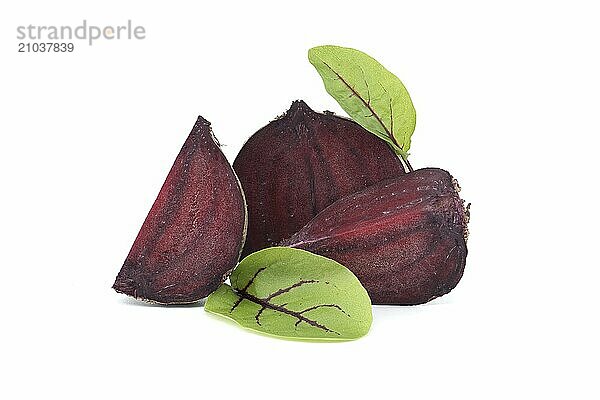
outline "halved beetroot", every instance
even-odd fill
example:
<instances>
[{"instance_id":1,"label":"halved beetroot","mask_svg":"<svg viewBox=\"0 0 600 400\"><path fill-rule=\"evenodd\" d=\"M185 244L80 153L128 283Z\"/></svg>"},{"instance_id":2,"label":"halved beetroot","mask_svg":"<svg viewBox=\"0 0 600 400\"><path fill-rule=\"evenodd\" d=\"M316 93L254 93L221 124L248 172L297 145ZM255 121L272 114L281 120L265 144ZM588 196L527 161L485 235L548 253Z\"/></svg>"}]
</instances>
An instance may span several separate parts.
<instances>
[{"instance_id":1,"label":"halved beetroot","mask_svg":"<svg viewBox=\"0 0 600 400\"><path fill-rule=\"evenodd\" d=\"M428 168L415 171L400 177L380 182L362 191L342 198L320 213L290 239L283 241L281 245L302 249L334 259L348 268L356 275L367 290L374 304L397 304L408 305L424 303L447 293L457 285L463 274L467 253L466 243L468 212L458 194L458 186L450 174L442 169Z\"/></svg>"},{"instance_id":2,"label":"halved beetroot","mask_svg":"<svg viewBox=\"0 0 600 400\"><path fill-rule=\"evenodd\" d=\"M178 304L198 301L215 290L237 264L244 242L247 222L245 201L236 175L225 157L212 133L209 122L199 117L176 159L117 277L113 287L116 291L141 299L164 304Z\"/></svg>"},{"instance_id":3,"label":"halved beetroot","mask_svg":"<svg viewBox=\"0 0 600 400\"><path fill-rule=\"evenodd\" d=\"M244 255L276 244L283 239L288 238L300 229L321 211L342 197L363 189L379 181L404 174L404 170L400 160L387 144L351 120L328 113L324 114L315 112L308 107L304 101L294 101L286 113L255 133L242 148L233 164L235 170L239 177L246 196L249 214L248 237L244 250Z\"/></svg>"}]
</instances>

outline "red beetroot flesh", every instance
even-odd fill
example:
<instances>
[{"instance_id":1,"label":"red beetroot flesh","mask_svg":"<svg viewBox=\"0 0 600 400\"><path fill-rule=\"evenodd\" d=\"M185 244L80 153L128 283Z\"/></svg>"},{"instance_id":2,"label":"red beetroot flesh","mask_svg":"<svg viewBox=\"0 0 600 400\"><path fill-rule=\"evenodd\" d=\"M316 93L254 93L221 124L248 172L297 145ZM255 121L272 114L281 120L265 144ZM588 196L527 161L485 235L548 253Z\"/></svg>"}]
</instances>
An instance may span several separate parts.
<instances>
[{"instance_id":1,"label":"red beetroot flesh","mask_svg":"<svg viewBox=\"0 0 600 400\"><path fill-rule=\"evenodd\" d=\"M467 255L466 238L468 216L457 192L457 185L449 173L440 169L428 168L415 171L397 178L378 183L360 192L344 197L324 210L282 245L299 248L334 259L353 271L367 290L374 304L389 304L410 305L424 303L447 293L456 286L463 274Z\"/></svg>"},{"instance_id":2,"label":"red beetroot flesh","mask_svg":"<svg viewBox=\"0 0 600 400\"><path fill-rule=\"evenodd\" d=\"M117 291L140 299L167 304L193 303L213 292L235 266L239 258L245 236L246 214L244 199L236 175L220 149L212 133L209 122L199 117L178 155L112 287Z\"/></svg>"},{"instance_id":3,"label":"red beetroot flesh","mask_svg":"<svg viewBox=\"0 0 600 400\"><path fill-rule=\"evenodd\" d=\"M300 229L322 210L342 197L366 188L375 183L404 173L401 162L387 144L354 122L334 115L314 112L302 101L295 101L285 115L273 121L254 134L242 148L233 165L240 179L248 205L248 235L243 254L246 255L263 248L272 246L289 237Z\"/></svg>"}]
</instances>

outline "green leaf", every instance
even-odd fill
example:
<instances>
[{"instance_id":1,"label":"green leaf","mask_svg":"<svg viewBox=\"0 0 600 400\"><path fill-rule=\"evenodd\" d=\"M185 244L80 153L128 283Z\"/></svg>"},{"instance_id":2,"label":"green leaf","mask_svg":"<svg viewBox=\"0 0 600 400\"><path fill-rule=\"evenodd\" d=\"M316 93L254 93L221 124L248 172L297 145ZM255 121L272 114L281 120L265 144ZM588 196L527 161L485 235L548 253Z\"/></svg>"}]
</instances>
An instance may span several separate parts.
<instances>
[{"instance_id":1,"label":"green leaf","mask_svg":"<svg viewBox=\"0 0 600 400\"><path fill-rule=\"evenodd\" d=\"M371 301L366 291L351 271L333 260L301 250L283 247L272 247L253 253L242 260L230 277L231 285L223 284L209 296L205 304L205 310L212 313L219 314L234 320L244 327L279 337L325 340L346 340L359 338L367 333L372 321Z\"/></svg>"},{"instance_id":2,"label":"green leaf","mask_svg":"<svg viewBox=\"0 0 600 400\"><path fill-rule=\"evenodd\" d=\"M372 57L360 51L349 48L328 45L311 48L308 53L309 60L321 76L327 91L353 119L365 128L391 145L394 150L406 160L416 122L416 113L409 94L400 79L390 72Z\"/></svg>"}]
</instances>

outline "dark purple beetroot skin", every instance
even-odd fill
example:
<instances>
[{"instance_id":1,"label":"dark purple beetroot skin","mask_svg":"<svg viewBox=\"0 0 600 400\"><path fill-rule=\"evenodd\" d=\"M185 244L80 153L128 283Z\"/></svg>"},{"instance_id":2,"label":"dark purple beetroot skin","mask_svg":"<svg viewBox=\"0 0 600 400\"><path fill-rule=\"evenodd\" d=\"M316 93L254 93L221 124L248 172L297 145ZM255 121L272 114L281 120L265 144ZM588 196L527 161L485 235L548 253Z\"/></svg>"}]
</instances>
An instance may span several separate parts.
<instances>
[{"instance_id":1,"label":"dark purple beetroot skin","mask_svg":"<svg viewBox=\"0 0 600 400\"><path fill-rule=\"evenodd\" d=\"M234 171L221 151L212 133L209 122L199 117L176 159L117 277L113 287L116 291L141 299L164 304L176 304L196 302L214 291L236 265L244 242L246 226L246 211L244 198Z\"/></svg>"},{"instance_id":2,"label":"dark purple beetroot skin","mask_svg":"<svg viewBox=\"0 0 600 400\"><path fill-rule=\"evenodd\" d=\"M468 214L457 192L457 185L449 173L440 169L428 168L415 171L405 175L378 183L360 192L342 198L324 210L282 245L302 249L334 259L351 270L356 275L367 290L374 304L389 304L410 305L424 303L447 293L456 286L463 274L467 253L466 241Z\"/></svg>"},{"instance_id":3,"label":"dark purple beetroot skin","mask_svg":"<svg viewBox=\"0 0 600 400\"><path fill-rule=\"evenodd\" d=\"M242 185L248 205L248 237L243 254L246 255L266 247L272 246L289 237L300 229L322 210L342 197L366 188L375 183L404 173L401 162L388 145L353 121L333 115L314 112L302 101L295 101L285 115L273 121L254 134L242 148L233 165Z\"/></svg>"}]
</instances>

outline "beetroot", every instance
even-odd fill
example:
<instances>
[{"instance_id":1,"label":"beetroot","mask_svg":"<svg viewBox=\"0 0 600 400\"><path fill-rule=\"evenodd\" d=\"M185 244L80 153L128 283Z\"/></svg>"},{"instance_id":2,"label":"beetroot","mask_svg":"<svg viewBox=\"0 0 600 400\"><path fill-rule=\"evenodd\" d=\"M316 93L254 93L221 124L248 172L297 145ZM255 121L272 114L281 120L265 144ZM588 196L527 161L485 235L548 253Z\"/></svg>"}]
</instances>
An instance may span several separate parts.
<instances>
[{"instance_id":1,"label":"beetroot","mask_svg":"<svg viewBox=\"0 0 600 400\"><path fill-rule=\"evenodd\" d=\"M189 303L199 300L214 291L236 265L244 242L246 226L246 211L244 198L234 171L219 148L219 144L213 136L209 122L199 117L176 159L117 277L113 287L116 291L140 299L167 304Z\"/></svg>"},{"instance_id":2,"label":"beetroot","mask_svg":"<svg viewBox=\"0 0 600 400\"><path fill-rule=\"evenodd\" d=\"M290 239L283 241L281 245L302 249L331 258L347 267L356 275L367 290L374 304L395 304L408 305L424 303L447 293L456 286L463 274L467 253L466 243L468 212L458 194L458 186L449 173L441 169L427 168L378 183L360 192L344 197L331 205L320 213Z\"/></svg>"},{"instance_id":3,"label":"beetroot","mask_svg":"<svg viewBox=\"0 0 600 400\"><path fill-rule=\"evenodd\" d=\"M295 233L326 207L342 197L363 189L382 180L402 175L404 171L401 161L387 144L354 122L328 113L323 114L312 111L303 101L295 101L285 115L273 121L254 134L242 148L233 165L239 177L246 196L249 214L248 236L243 255L274 245Z\"/></svg>"}]
</instances>

